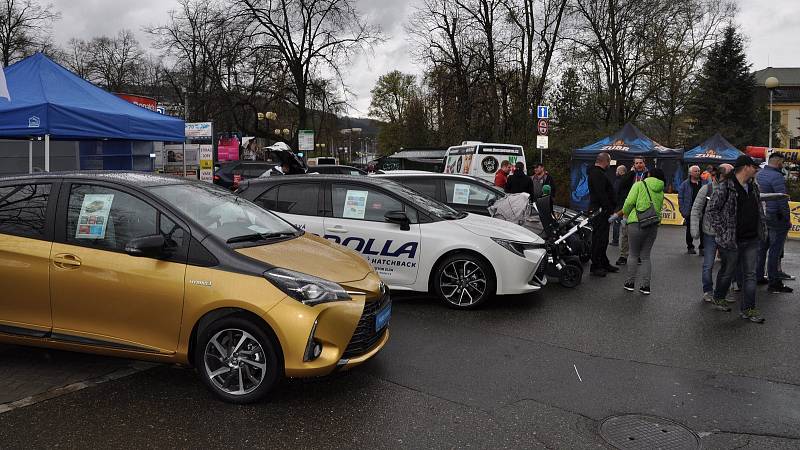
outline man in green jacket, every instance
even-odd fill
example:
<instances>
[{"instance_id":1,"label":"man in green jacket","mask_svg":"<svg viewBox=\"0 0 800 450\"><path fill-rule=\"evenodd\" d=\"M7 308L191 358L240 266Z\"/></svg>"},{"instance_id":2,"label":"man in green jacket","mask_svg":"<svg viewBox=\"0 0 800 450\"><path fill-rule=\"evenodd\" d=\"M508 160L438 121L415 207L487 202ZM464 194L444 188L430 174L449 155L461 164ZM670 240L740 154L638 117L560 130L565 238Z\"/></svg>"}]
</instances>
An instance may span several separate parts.
<instances>
[{"instance_id":1,"label":"man in green jacket","mask_svg":"<svg viewBox=\"0 0 800 450\"><path fill-rule=\"evenodd\" d=\"M639 291L646 296L651 293L650 285L652 269L650 254L658 233L664 196L665 176L663 171L657 167L649 170L648 177L641 181L634 183L625 201L621 212L627 220L630 257L634 260L641 258L641 281ZM638 264L629 264L628 269L628 279L624 285L625 289L631 292L635 290L639 269ZM658 216L658 223L648 226L641 226L638 215L649 209L651 204Z\"/></svg>"}]
</instances>

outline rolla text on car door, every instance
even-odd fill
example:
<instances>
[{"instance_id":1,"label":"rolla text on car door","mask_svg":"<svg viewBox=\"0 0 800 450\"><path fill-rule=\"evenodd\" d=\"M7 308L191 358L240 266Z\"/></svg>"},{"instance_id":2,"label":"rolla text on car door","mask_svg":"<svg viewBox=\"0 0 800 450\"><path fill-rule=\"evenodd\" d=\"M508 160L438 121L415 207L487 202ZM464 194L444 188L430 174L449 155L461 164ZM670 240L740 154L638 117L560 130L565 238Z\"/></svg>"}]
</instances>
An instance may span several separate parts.
<instances>
[{"instance_id":1,"label":"rolla text on car door","mask_svg":"<svg viewBox=\"0 0 800 450\"><path fill-rule=\"evenodd\" d=\"M334 183L330 185L332 216L325 217L325 238L361 253L374 268L379 275L394 285L411 285L416 281L421 253L420 240L420 227L416 212L413 208L407 207L400 201L371 186L345 183ZM397 222L387 222L393 215L397 215Z\"/></svg>"}]
</instances>

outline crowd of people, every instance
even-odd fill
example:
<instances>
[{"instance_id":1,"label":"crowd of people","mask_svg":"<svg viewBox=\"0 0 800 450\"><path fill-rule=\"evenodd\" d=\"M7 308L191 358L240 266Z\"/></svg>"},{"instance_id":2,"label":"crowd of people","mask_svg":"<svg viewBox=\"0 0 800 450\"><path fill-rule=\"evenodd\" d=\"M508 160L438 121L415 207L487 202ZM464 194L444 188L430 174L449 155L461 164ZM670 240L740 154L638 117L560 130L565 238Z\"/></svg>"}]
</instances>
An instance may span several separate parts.
<instances>
[{"instance_id":1,"label":"crowd of people","mask_svg":"<svg viewBox=\"0 0 800 450\"><path fill-rule=\"evenodd\" d=\"M740 156L734 163L708 167L702 174L699 166L690 166L687 178L678 189L679 210L685 221L687 254L696 254L695 241L703 262L701 275L703 300L712 304L717 311L731 311L729 304L735 301L729 294L730 289L742 292L739 317L754 323L764 323L756 304L757 285L767 285L770 293L791 293L792 289L784 284L784 280L795 278L781 271L780 262L790 226L789 198L782 172L783 156L773 152L762 170L749 155ZM651 291L651 251L658 235L664 198L665 176L660 168L648 168L644 158L636 158L630 171L622 165L618 167L613 181L605 174L612 161L608 153L600 153L588 173L590 210L596 213L592 223L593 230L590 274L594 276L603 277L620 271L619 265L628 265L627 276L622 288L635 292L638 283L639 292L648 296ZM618 261L613 266L607 256L608 244L620 246ZM718 258L720 265L715 281L713 275L713 266ZM613 238L609 244L609 232Z\"/></svg>"},{"instance_id":2,"label":"crowd of people","mask_svg":"<svg viewBox=\"0 0 800 450\"><path fill-rule=\"evenodd\" d=\"M495 175L494 184L510 194L523 193L527 193L534 199L546 195L555 196L555 184L553 178L545 169L544 165L540 163L534 165L533 174L528 176L525 169L524 163L517 161L512 170L512 164L505 159L501 164ZM549 194L544 193L548 190L545 186L549 186L549 190Z\"/></svg>"}]
</instances>

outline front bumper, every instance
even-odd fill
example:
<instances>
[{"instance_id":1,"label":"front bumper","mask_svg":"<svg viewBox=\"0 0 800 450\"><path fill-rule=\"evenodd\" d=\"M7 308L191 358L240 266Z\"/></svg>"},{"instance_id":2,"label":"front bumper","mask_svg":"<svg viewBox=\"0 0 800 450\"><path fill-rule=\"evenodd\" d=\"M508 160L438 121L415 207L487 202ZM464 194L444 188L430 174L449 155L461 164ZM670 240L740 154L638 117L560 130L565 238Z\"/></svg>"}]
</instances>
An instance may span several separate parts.
<instances>
[{"instance_id":1,"label":"front bumper","mask_svg":"<svg viewBox=\"0 0 800 450\"><path fill-rule=\"evenodd\" d=\"M310 308L290 299L283 302L271 310L269 314L279 340L284 358L284 369L286 377L314 377L327 375L339 369L348 369L366 361L379 352L388 341L389 331L389 323L379 331L375 331L375 317L378 311L391 304L391 300L388 294L374 301L367 301L363 295L352 295L352 301L334 302ZM321 352L318 357L308 360L307 355L310 341L321 345Z\"/></svg>"},{"instance_id":2,"label":"front bumper","mask_svg":"<svg viewBox=\"0 0 800 450\"><path fill-rule=\"evenodd\" d=\"M503 258L497 259L496 269L498 282L496 290L497 295L523 294L538 291L547 284L547 279L543 272L546 263L545 258L547 252L543 249L525 250L525 258L504 256Z\"/></svg>"}]
</instances>

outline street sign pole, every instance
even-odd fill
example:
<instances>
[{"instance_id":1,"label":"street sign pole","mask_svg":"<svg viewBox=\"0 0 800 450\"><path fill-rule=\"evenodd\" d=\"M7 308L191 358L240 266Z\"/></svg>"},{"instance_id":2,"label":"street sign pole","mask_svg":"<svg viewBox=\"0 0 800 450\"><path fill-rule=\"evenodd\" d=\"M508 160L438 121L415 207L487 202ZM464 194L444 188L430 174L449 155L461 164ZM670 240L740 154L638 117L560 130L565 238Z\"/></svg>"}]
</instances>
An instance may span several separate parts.
<instances>
[{"instance_id":1,"label":"street sign pole","mask_svg":"<svg viewBox=\"0 0 800 450\"><path fill-rule=\"evenodd\" d=\"M548 148L549 121L549 106L538 105L537 108L537 141L536 145L539 150L540 148L540 164L543 164L543 156L544 150Z\"/></svg>"}]
</instances>

